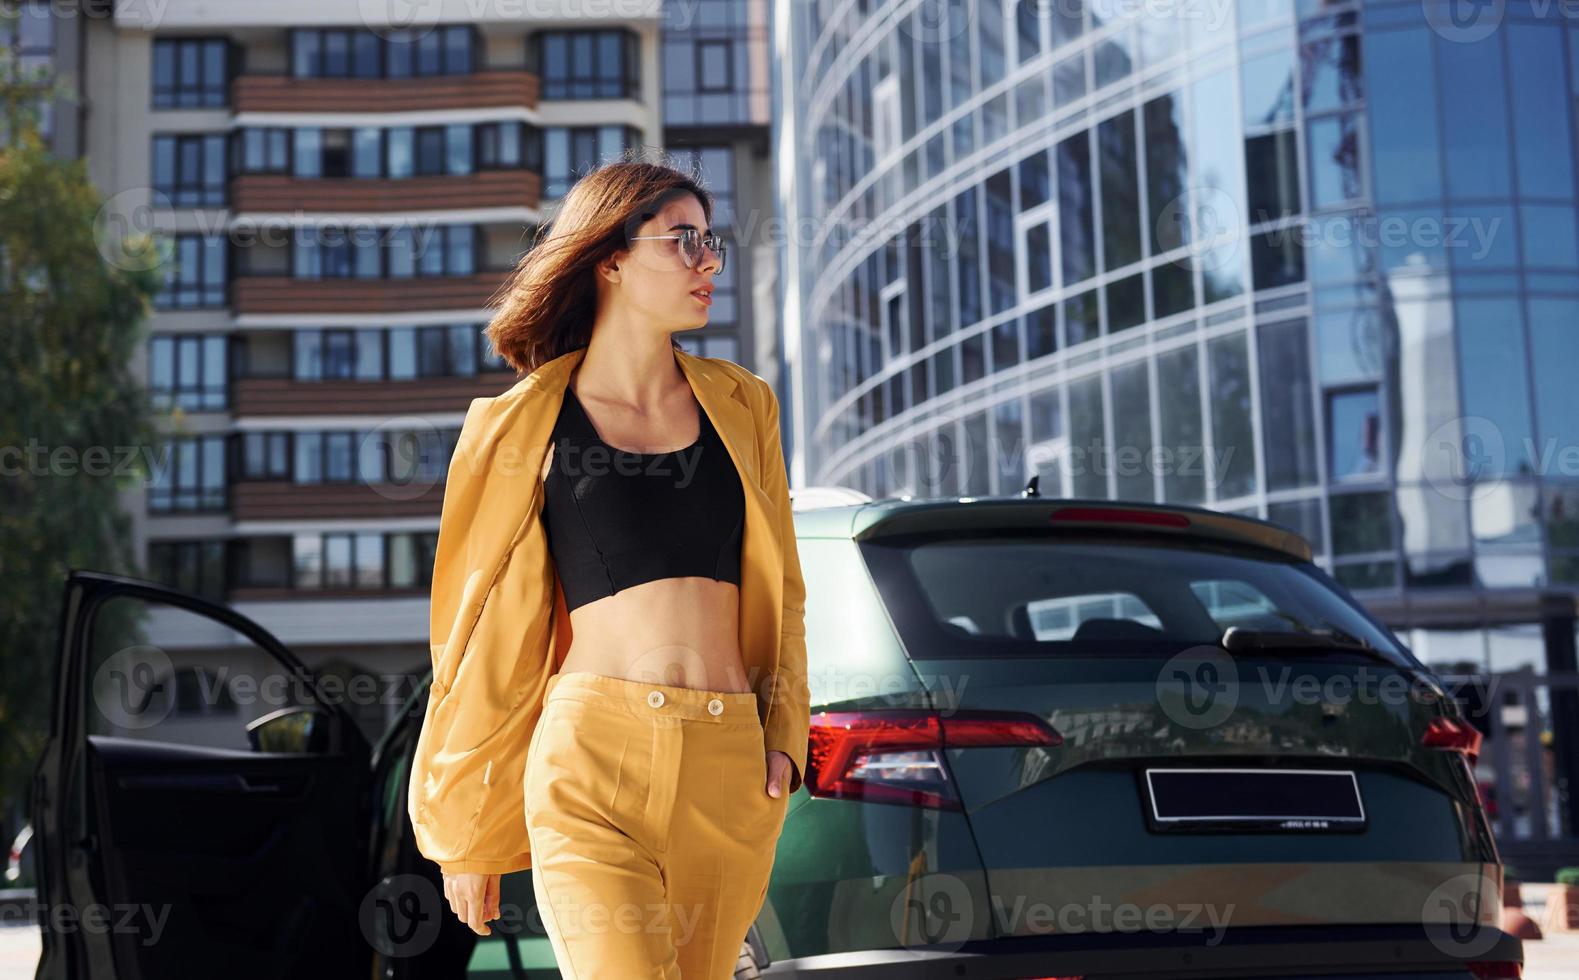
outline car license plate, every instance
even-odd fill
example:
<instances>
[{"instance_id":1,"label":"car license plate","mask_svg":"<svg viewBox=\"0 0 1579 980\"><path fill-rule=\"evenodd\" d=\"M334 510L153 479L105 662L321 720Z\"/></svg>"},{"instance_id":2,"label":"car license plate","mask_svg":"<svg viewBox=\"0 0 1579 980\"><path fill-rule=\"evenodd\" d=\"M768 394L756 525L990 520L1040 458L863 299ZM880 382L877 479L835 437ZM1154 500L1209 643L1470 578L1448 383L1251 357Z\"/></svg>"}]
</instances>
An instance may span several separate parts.
<instances>
[{"instance_id":1,"label":"car license plate","mask_svg":"<svg viewBox=\"0 0 1579 980\"><path fill-rule=\"evenodd\" d=\"M1347 770L1234 768L1156 768L1143 771L1148 822L1157 831L1255 830L1291 832L1364 830L1366 819L1355 772Z\"/></svg>"}]
</instances>

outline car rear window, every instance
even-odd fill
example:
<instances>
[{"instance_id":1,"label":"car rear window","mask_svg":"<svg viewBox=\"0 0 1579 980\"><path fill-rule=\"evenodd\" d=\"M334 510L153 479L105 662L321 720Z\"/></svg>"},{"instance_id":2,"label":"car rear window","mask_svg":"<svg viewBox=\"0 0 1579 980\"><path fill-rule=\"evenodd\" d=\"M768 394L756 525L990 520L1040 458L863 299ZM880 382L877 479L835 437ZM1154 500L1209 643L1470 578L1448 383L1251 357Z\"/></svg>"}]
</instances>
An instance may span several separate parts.
<instances>
[{"instance_id":1,"label":"car rear window","mask_svg":"<svg viewBox=\"0 0 1579 980\"><path fill-rule=\"evenodd\" d=\"M941 657L1068 653L1072 654L1171 653L1196 644L1216 644L1228 626L1260 631L1307 631L1331 628L1364 640L1402 665L1410 658L1313 564L1271 554L1253 553L1212 542L1092 539L1050 535L996 534L991 535L882 539L863 543L862 550L880 592L913 657Z\"/></svg>"}]
</instances>

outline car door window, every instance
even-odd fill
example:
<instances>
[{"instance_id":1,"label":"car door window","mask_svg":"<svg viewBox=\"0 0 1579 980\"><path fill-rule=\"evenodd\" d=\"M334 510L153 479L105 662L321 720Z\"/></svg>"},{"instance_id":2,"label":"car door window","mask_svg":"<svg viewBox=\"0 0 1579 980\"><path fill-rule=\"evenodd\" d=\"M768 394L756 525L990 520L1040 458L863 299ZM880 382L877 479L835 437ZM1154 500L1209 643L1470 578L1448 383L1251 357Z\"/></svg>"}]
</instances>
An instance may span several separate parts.
<instances>
[{"instance_id":1,"label":"car door window","mask_svg":"<svg viewBox=\"0 0 1579 980\"><path fill-rule=\"evenodd\" d=\"M307 679L247 635L214 618L181 606L131 594L116 594L105 600L90 619L85 684L82 690L87 734L143 739L193 746L250 750L247 725L272 712L310 707L322 698ZM282 720L269 726L292 724Z\"/></svg>"}]
</instances>

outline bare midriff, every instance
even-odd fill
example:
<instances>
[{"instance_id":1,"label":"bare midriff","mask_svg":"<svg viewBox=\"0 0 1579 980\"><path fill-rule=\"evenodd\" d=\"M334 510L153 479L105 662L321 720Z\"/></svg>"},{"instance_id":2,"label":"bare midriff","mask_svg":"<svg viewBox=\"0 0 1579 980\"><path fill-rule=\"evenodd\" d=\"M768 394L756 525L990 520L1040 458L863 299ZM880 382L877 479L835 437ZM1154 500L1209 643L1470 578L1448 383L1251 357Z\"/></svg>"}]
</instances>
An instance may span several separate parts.
<instances>
[{"instance_id":1,"label":"bare midriff","mask_svg":"<svg viewBox=\"0 0 1579 980\"><path fill-rule=\"evenodd\" d=\"M745 692L753 689L743 664L738 638L739 590L733 583L697 576L663 578L632 586L574 608L570 614L572 638L559 672L581 671L649 683L721 692Z\"/></svg>"}]
</instances>

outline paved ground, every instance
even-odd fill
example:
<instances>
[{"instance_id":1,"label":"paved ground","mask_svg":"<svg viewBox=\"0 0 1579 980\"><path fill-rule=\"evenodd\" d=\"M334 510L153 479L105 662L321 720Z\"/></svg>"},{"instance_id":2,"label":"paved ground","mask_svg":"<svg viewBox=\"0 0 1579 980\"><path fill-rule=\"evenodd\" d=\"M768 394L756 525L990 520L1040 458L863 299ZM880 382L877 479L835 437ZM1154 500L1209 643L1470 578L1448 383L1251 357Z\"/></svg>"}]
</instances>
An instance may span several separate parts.
<instances>
[{"instance_id":1,"label":"paved ground","mask_svg":"<svg viewBox=\"0 0 1579 980\"><path fill-rule=\"evenodd\" d=\"M1525 942L1526 967L1524 973L1525 980L1579 980L1579 933L1554 934L1547 930L1547 939ZM0 980L33 980L40 949L40 939L37 927L29 924L7 924L0 924ZM1526 912L1539 923L1543 922L1544 909L1540 894L1531 889L1526 892Z\"/></svg>"},{"instance_id":2,"label":"paved ground","mask_svg":"<svg viewBox=\"0 0 1579 980\"><path fill-rule=\"evenodd\" d=\"M1579 980L1579 934L1565 934L1537 941L1527 941L1524 945L1526 964L1524 974L1525 980Z\"/></svg>"},{"instance_id":3,"label":"paved ground","mask_svg":"<svg viewBox=\"0 0 1579 980\"><path fill-rule=\"evenodd\" d=\"M30 924L8 924L0 925L0 980L32 980L41 948L38 928Z\"/></svg>"},{"instance_id":4,"label":"paved ground","mask_svg":"<svg viewBox=\"0 0 1579 980\"><path fill-rule=\"evenodd\" d=\"M1554 931L1548 923L1544 896L1550 885L1526 884L1521 887L1521 894L1526 912L1542 929L1544 939L1524 942L1525 959L1524 980L1579 980L1579 933L1559 933Z\"/></svg>"}]
</instances>

